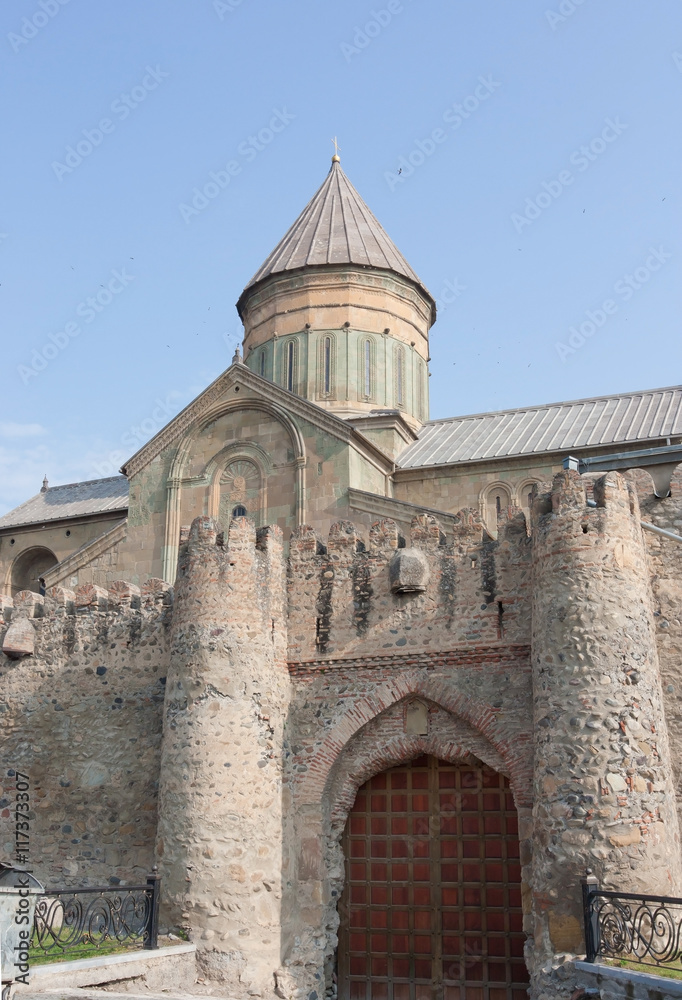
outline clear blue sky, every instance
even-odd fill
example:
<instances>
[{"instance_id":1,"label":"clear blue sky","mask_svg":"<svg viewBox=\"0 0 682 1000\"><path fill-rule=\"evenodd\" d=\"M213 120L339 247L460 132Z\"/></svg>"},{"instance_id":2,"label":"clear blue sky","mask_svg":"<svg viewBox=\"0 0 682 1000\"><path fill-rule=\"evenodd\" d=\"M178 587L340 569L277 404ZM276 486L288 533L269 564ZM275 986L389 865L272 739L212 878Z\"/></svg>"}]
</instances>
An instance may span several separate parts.
<instances>
[{"instance_id":1,"label":"clear blue sky","mask_svg":"<svg viewBox=\"0 0 682 1000\"><path fill-rule=\"evenodd\" d=\"M0 49L3 63L0 240L0 310L2 337L2 407L0 411L0 513L35 493L46 471L52 485L115 473L120 463L229 364L240 327L234 306L240 291L322 181L338 134L344 170L435 297L449 298L432 333L431 416L436 417L674 384L680 381L682 9L678 0L522 0L412 0L327 2L267 0L5 0L0 11ZM232 159L239 168L226 187L193 216L180 209Z\"/></svg>"}]
</instances>

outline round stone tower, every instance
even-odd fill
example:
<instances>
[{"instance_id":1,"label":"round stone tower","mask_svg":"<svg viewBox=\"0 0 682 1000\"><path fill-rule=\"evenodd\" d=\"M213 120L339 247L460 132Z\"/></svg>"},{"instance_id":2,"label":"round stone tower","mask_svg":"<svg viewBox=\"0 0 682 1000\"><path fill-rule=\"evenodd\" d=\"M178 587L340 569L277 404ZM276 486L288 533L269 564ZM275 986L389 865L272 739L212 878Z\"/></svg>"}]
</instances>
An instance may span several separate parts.
<instances>
[{"instance_id":1,"label":"round stone tower","mask_svg":"<svg viewBox=\"0 0 682 1000\"><path fill-rule=\"evenodd\" d=\"M245 327L244 346L245 363L256 373L344 418L364 417L375 411L397 410L414 429L428 419L428 335L437 311L433 298L345 176L336 154L324 183L243 291L236 306Z\"/></svg>"},{"instance_id":2,"label":"round stone tower","mask_svg":"<svg viewBox=\"0 0 682 1000\"><path fill-rule=\"evenodd\" d=\"M532 644L535 742L533 887L535 920L534 949L536 970L557 953L582 951L582 919L579 883L588 866L605 888L677 896L680 885L679 836L672 776L672 763L663 708L646 550L642 535L637 497L619 473L609 473L594 484L595 509L587 504L583 481L575 471L557 474L551 491L537 495L533 508L533 583Z\"/></svg>"}]
</instances>

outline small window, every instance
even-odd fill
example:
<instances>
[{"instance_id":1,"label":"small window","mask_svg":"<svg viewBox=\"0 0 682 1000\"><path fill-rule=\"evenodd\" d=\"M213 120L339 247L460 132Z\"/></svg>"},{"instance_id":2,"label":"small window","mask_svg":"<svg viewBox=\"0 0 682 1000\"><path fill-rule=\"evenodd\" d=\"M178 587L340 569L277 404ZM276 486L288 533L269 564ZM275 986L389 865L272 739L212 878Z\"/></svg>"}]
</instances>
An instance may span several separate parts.
<instances>
[{"instance_id":1,"label":"small window","mask_svg":"<svg viewBox=\"0 0 682 1000\"><path fill-rule=\"evenodd\" d=\"M324 337L323 356L323 391L327 396L331 391L331 337Z\"/></svg>"},{"instance_id":2,"label":"small window","mask_svg":"<svg viewBox=\"0 0 682 1000\"><path fill-rule=\"evenodd\" d=\"M495 500L496 508L496 512L498 516L500 515L502 508L502 499L500 495L497 495Z\"/></svg>"},{"instance_id":3,"label":"small window","mask_svg":"<svg viewBox=\"0 0 682 1000\"><path fill-rule=\"evenodd\" d=\"M396 402L399 407L405 406L405 353L403 347L396 348L395 361L396 366L395 373Z\"/></svg>"},{"instance_id":4,"label":"small window","mask_svg":"<svg viewBox=\"0 0 682 1000\"><path fill-rule=\"evenodd\" d=\"M419 419L423 421L425 418L425 366L422 360L418 360L417 365L417 415Z\"/></svg>"},{"instance_id":5,"label":"small window","mask_svg":"<svg viewBox=\"0 0 682 1000\"><path fill-rule=\"evenodd\" d=\"M247 509L242 505L238 505L233 508L232 514L233 518L243 517L247 517L248 515Z\"/></svg>"},{"instance_id":6,"label":"small window","mask_svg":"<svg viewBox=\"0 0 682 1000\"><path fill-rule=\"evenodd\" d=\"M264 349L260 351L259 360L259 375L265 379L265 370L266 358L265 351Z\"/></svg>"},{"instance_id":7,"label":"small window","mask_svg":"<svg viewBox=\"0 0 682 1000\"><path fill-rule=\"evenodd\" d=\"M364 394L368 399L372 394L372 346L370 340L366 339L364 343Z\"/></svg>"},{"instance_id":8,"label":"small window","mask_svg":"<svg viewBox=\"0 0 682 1000\"><path fill-rule=\"evenodd\" d=\"M298 354L296 340L289 340L284 347L284 387L289 391L293 393L297 391L297 372Z\"/></svg>"},{"instance_id":9,"label":"small window","mask_svg":"<svg viewBox=\"0 0 682 1000\"><path fill-rule=\"evenodd\" d=\"M318 394L320 398L334 398L335 390L336 344L335 337L329 333L320 339L318 351Z\"/></svg>"}]
</instances>

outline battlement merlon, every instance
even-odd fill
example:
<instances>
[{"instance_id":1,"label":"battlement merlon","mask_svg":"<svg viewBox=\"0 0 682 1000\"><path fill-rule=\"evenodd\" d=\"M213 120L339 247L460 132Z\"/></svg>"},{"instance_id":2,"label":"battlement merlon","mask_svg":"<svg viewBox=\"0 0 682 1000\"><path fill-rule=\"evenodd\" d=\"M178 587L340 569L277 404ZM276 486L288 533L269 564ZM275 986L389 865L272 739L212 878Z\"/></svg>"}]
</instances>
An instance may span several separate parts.
<instances>
[{"instance_id":1,"label":"battlement merlon","mask_svg":"<svg viewBox=\"0 0 682 1000\"><path fill-rule=\"evenodd\" d=\"M351 521L334 522L324 542L309 525L296 528L291 538L288 582L289 602L289 658L291 662L317 661L320 657L353 658L384 654L395 645L395 654L450 648L466 644L484 646L501 642L524 643L530 640L528 592L530 547L524 514L514 507L501 512L496 540L487 535L478 512L468 508L458 512L449 539L435 516L423 512L412 519L409 540L403 537L395 521L386 518L373 523L364 541Z\"/></svg>"},{"instance_id":2,"label":"battlement merlon","mask_svg":"<svg viewBox=\"0 0 682 1000\"><path fill-rule=\"evenodd\" d=\"M260 626L270 633L285 631L286 608L285 599L285 565L282 530L276 525L257 530L247 517L238 517L231 520L226 533L214 519L201 515L192 522L187 541L180 551L173 622L175 632L191 627L222 627L246 634Z\"/></svg>"},{"instance_id":3,"label":"battlement merlon","mask_svg":"<svg viewBox=\"0 0 682 1000\"><path fill-rule=\"evenodd\" d=\"M609 533L617 531L617 524L621 525L620 530L633 539L641 539L639 500L636 491L630 482L617 472L609 472L593 482L593 503L588 502L585 486L585 480L576 470L565 470L558 473L551 482L534 486L531 521L533 534L545 535L554 527L573 521L585 534L592 526L605 530L608 524Z\"/></svg>"},{"instance_id":4,"label":"battlement merlon","mask_svg":"<svg viewBox=\"0 0 682 1000\"><path fill-rule=\"evenodd\" d=\"M75 618L81 631L91 626L98 633L103 622L121 624L139 617L140 612L158 611L164 614L173 604L173 588L160 579L151 578L140 588L125 581L114 581L108 590L89 584L84 585L73 591L57 586L49 589L44 596L30 591L21 591L12 598L0 594L0 626L6 622L8 626L2 641L2 652L11 659L19 659L36 654L37 626L40 630L63 619Z\"/></svg>"}]
</instances>

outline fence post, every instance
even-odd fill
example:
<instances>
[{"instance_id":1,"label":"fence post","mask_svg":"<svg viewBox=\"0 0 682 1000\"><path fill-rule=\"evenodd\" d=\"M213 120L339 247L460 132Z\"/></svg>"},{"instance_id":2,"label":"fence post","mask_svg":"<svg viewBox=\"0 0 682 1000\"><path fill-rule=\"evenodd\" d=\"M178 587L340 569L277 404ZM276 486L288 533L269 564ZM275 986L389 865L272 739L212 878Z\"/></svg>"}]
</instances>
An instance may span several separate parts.
<instances>
[{"instance_id":1,"label":"fence post","mask_svg":"<svg viewBox=\"0 0 682 1000\"><path fill-rule=\"evenodd\" d=\"M158 929L159 909L160 883L161 877L158 872L158 867L154 865L150 874L147 878L149 901L149 906L147 922L144 935L144 949L158 949Z\"/></svg>"},{"instance_id":2,"label":"fence post","mask_svg":"<svg viewBox=\"0 0 682 1000\"><path fill-rule=\"evenodd\" d=\"M599 936L598 915L594 909L593 902L593 894L598 891L599 886L598 879L592 874L592 870L588 868L584 877L581 879L586 957L587 963L594 963L599 950Z\"/></svg>"}]
</instances>

